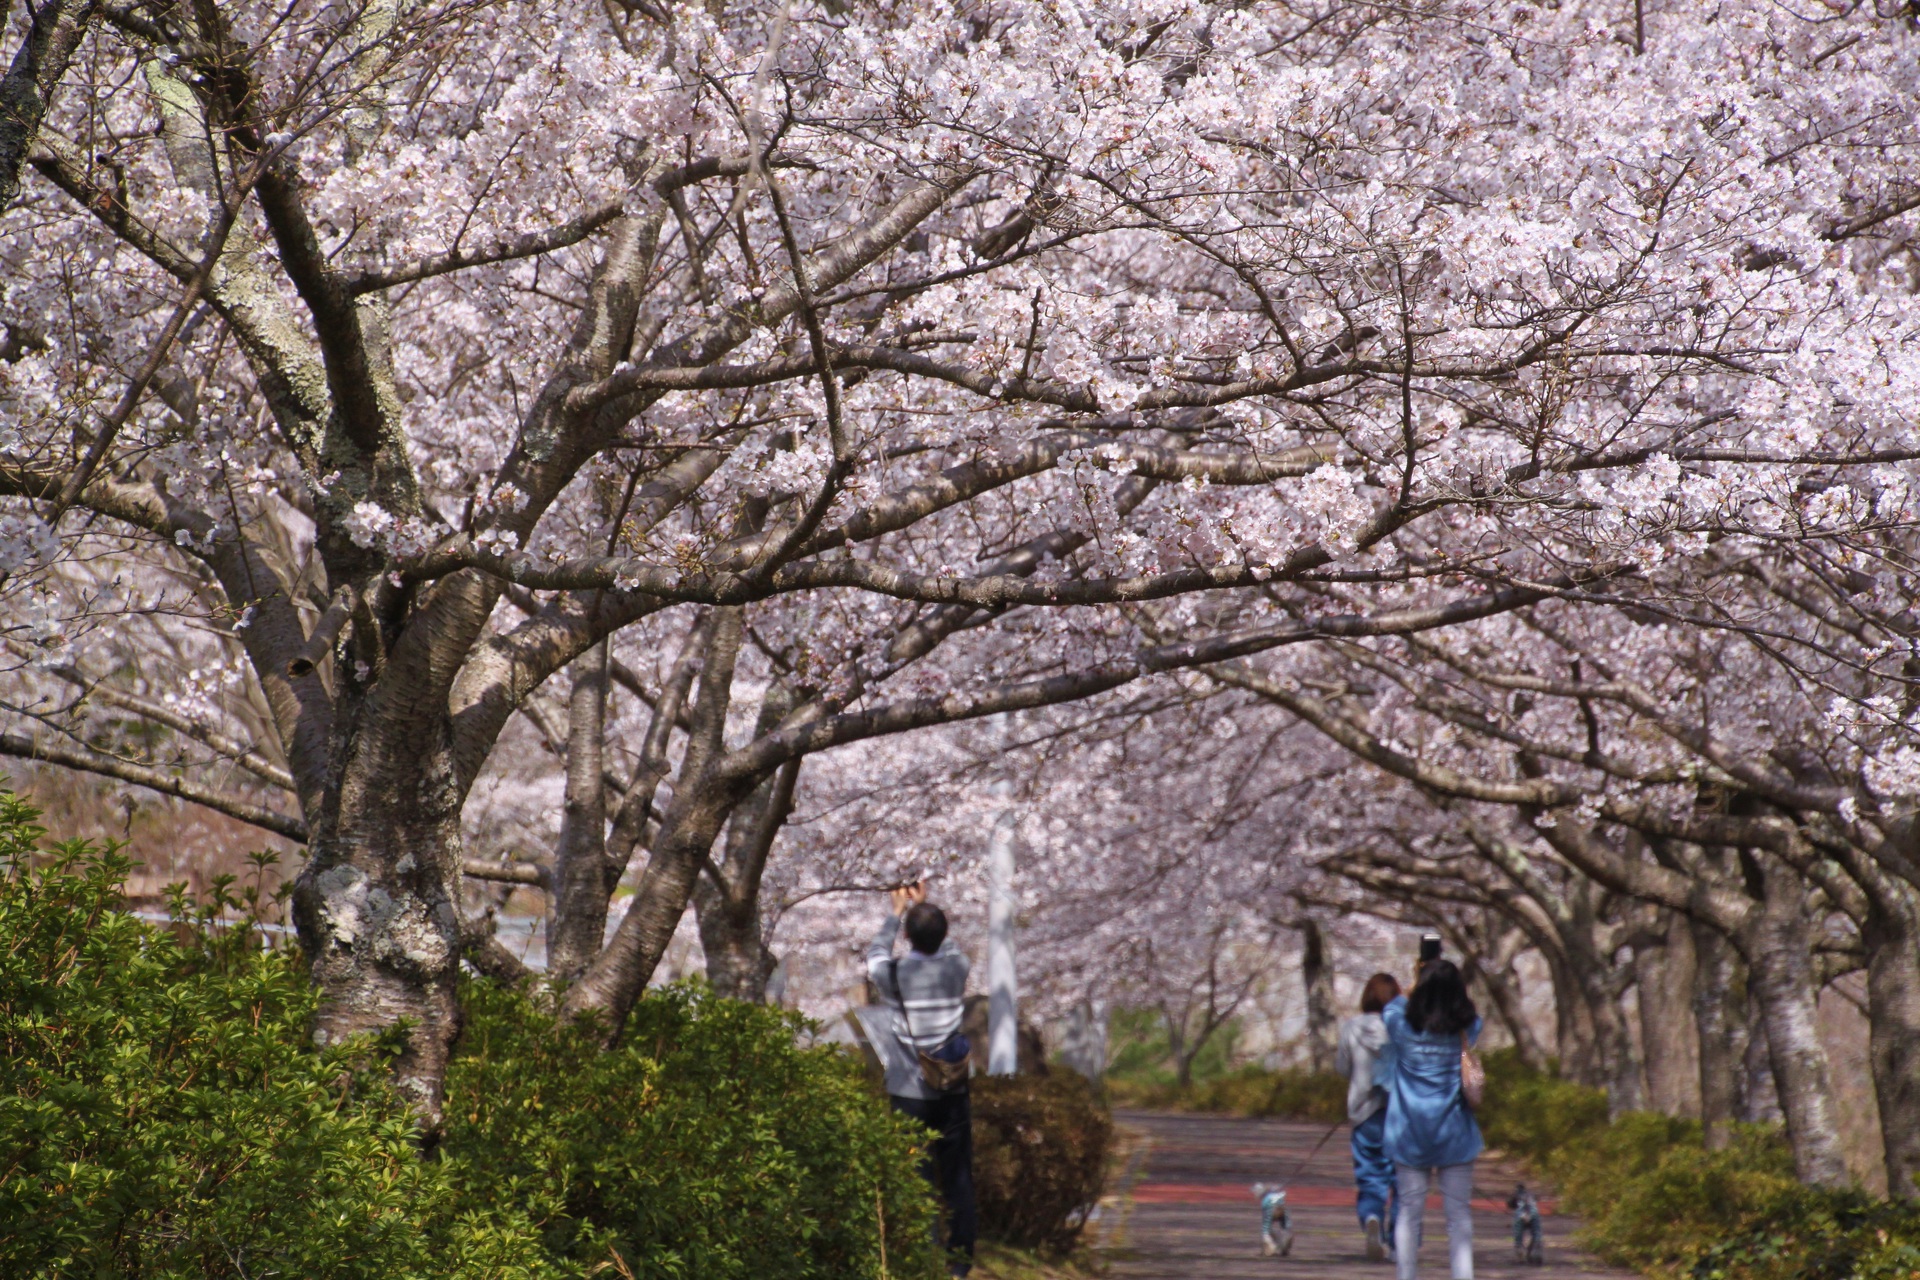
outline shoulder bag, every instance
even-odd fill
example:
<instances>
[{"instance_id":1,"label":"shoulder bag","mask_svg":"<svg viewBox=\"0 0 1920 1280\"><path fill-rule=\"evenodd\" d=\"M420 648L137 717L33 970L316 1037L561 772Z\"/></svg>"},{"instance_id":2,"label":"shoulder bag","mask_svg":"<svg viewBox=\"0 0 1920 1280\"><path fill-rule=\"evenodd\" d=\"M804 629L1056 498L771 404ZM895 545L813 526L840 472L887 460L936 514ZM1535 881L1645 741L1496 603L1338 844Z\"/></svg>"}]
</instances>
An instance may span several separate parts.
<instances>
[{"instance_id":1,"label":"shoulder bag","mask_svg":"<svg viewBox=\"0 0 1920 1280\"><path fill-rule=\"evenodd\" d=\"M1482 1106L1485 1091L1486 1075L1484 1066L1469 1045L1465 1033L1461 1037L1460 1068L1461 1092L1468 1109L1477 1110Z\"/></svg>"}]
</instances>

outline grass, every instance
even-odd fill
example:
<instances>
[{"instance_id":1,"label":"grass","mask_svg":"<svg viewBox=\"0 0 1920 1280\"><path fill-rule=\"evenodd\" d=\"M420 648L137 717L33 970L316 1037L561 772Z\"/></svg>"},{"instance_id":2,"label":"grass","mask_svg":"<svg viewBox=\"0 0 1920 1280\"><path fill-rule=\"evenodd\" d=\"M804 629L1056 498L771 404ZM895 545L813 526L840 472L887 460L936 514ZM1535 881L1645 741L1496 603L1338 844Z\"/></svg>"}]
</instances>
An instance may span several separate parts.
<instances>
[{"instance_id":1,"label":"grass","mask_svg":"<svg viewBox=\"0 0 1920 1280\"><path fill-rule=\"evenodd\" d=\"M1100 1275L1103 1269L1096 1255L1084 1250L1063 1259L1049 1259L1033 1252L984 1241L979 1244L973 1274L979 1280L1083 1280Z\"/></svg>"}]
</instances>

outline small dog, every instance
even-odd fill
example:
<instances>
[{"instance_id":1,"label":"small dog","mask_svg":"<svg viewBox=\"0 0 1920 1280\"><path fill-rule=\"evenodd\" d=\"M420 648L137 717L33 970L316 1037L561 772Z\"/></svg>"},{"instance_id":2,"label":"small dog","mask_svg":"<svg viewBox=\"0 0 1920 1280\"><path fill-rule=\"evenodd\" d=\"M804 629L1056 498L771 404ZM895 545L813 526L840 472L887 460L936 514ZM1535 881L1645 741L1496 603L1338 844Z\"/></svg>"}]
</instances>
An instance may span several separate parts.
<instances>
[{"instance_id":1,"label":"small dog","mask_svg":"<svg viewBox=\"0 0 1920 1280\"><path fill-rule=\"evenodd\" d=\"M1506 1202L1513 1215L1513 1241L1516 1261L1536 1265L1544 1263L1543 1242L1543 1221L1537 1200L1524 1184L1517 1184L1514 1192Z\"/></svg>"},{"instance_id":2,"label":"small dog","mask_svg":"<svg viewBox=\"0 0 1920 1280\"><path fill-rule=\"evenodd\" d=\"M1282 1187L1272 1187L1262 1183L1253 1185L1252 1192L1260 1203L1262 1216L1261 1221L1262 1256L1287 1256L1290 1252L1294 1238L1286 1200L1286 1190Z\"/></svg>"}]
</instances>

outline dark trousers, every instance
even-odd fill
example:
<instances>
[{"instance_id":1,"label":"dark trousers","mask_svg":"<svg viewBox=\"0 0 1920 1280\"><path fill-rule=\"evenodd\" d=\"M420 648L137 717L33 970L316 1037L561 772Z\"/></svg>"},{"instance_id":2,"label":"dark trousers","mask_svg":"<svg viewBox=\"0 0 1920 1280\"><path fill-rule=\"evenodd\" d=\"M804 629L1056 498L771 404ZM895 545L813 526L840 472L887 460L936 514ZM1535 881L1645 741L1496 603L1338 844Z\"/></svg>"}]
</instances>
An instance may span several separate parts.
<instances>
[{"instance_id":1,"label":"dark trousers","mask_svg":"<svg viewBox=\"0 0 1920 1280\"><path fill-rule=\"evenodd\" d=\"M963 1251L970 1259L974 1253L977 1230L977 1218L973 1176L973 1151L969 1092L961 1091L926 1100L889 1094L893 1107L935 1132L922 1165L923 1174L939 1193L946 1207L946 1249Z\"/></svg>"}]
</instances>

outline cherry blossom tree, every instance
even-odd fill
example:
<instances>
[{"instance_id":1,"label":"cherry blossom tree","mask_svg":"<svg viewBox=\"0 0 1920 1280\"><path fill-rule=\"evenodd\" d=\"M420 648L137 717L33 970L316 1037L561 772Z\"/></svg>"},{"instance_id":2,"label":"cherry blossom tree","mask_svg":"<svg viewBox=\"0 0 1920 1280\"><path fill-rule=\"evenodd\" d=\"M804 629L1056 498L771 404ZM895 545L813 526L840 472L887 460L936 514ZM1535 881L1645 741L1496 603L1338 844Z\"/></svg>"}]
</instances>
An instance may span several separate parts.
<instances>
[{"instance_id":1,"label":"cherry blossom tree","mask_svg":"<svg viewBox=\"0 0 1920 1280\"><path fill-rule=\"evenodd\" d=\"M1863 554L1890 576L1904 576L1906 529L1888 529L1849 548L1722 544L1711 588L1702 583L1686 625L1622 598L1610 609L1536 610L1517 622L1433 642L1413 639L1402 654L1348 647L1346 656L1381 695L1370 704L1337 705L1281 677L1228 668L1220 676L1298 714L1362 757L1434 794L1468 802L1452 838L1478 852L1484 865L1458 870L1394 851L1364 855L1366 875L1462 882L1484 900L1512 886L1528 890L1543 861L1615 893L1694 919L1702 971L1725 970L1717 951L1730 945L1748 973L1802 1177L1843 1182L1828 1063L1814 1023L1814 994L1838 976L1863 970L1891 1184L1910 1195L1908 1015L1920 954L1903 931L1911 917L1916 874L1903 839L1913 813L1901 774L1911 659L1897 618L1912 595L1889 581L1885 613L1869 571L1829 572ZM1723 1028L1700 1026L1702 1087L1710 1125L1728 1119L1732 1049ZM1604 982L1618 941L1598 945L1584 972Z\"/></svg>"},{"instance_id":2,"label":"cherry blossom tree","mask_svg":"<svg viewBox=\"0 0 1920 1280\"><path fill-rule=\"evenodd\" d=\"M1610 24L1577 7L1117 4L510 6L479 0L216 6L148 1L11 10L1 143L0 558L20 689L5 751L172 791L306 843L294 913L322 995L323 1038L408 1022L400 1076L430 1108L457 1024L457 963L478 948L462 912L468 799L505 735L566 672L564 816L548 875L569 1009L618 1021L649 978L708 865L723 899L765 859L804 758L875 737L1065 703L1302 642L1424 632L1553 599L1694 597L1718 539L1834 541L1905 515L1916 381L1909 258L1912 34L1900 17L1690 6ZM169 707L167 663L148 662L130 689L95 638L142 620L186 631L232 684L186 714ZM231 786L121 741L75 740L60 681L246 773ZM604 949L594 919L643 844L634 902ZM610 762L606 702L625 689L645 736Z\"/></svg>"}]
</instances>

